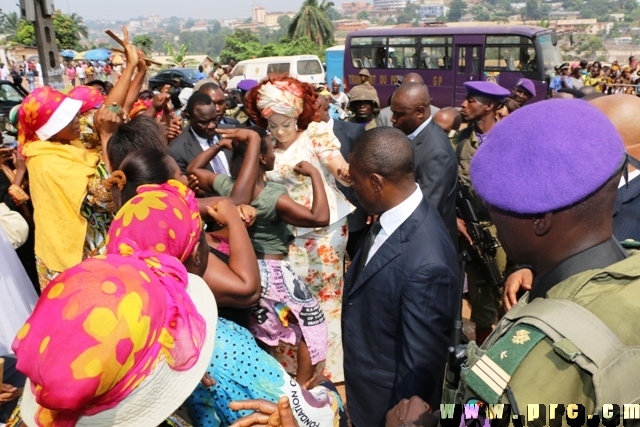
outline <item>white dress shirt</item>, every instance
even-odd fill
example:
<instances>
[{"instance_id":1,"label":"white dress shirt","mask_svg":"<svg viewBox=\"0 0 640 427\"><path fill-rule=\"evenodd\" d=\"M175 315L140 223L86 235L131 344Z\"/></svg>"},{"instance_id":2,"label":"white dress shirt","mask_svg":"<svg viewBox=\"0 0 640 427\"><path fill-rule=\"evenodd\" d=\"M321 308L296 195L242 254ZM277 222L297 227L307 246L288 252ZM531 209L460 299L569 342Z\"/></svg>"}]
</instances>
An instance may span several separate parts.
<instances>
[{"instance_id":1,"label":"white dress shirt","mask_svg":"<svg viewBox=\"0 0 640 427\"><path fill-rule=\"evenodd\" d=\"M636 178L640 175L640 170L635 169L635 170L632 171L628 173L628 182ZM618 188L621 188L625 186L627 181L625 179L622 175Z\"/></svg>"},{"instance_id":2,"label":"white dress shirt","mask_svg":"<svg viewBox=\"0 0 640 427\"><path fill-rule=\"evenodd\" d=\"M427 120L420 125L414 132L406 136L409 138L409 140L413 141L418 134L430 123L433 118L433 116L430 116Z\"/></svg>"},{"instance_id":3,"label":"white dress shirt","mask_svg":"<svg viewBox=\"0 0 640 427\"><path fill-rule=\"evenodd\" d=\"M222 150L215 156L220 160L224 166L225 170L224 175L230 175L230 171L228 162L226 156ZM192 134L195 137L203 151L209 150L210 146L206 139L201 137L197 135L195 131L191 130ZM213 158L210 163L211 167L215 172L214 162L213 164ZM214 136L215 143L219 142L218 136Z\"/></svg>"},{"instance_id":4,"label":"white dress shirt","mask_svg":"<svg viewBox=\"0 0 640 427\"><path fill-rule=\"evenodd\" d=\"M384 243L413 213L423 200L423 194L418 184L416 184L416 190L406 199L398 205L382 214L379 219L381 227L380 231L377 235L372 245L368 255L367 264L376 252Z\"/></svg>"}]
</instances>

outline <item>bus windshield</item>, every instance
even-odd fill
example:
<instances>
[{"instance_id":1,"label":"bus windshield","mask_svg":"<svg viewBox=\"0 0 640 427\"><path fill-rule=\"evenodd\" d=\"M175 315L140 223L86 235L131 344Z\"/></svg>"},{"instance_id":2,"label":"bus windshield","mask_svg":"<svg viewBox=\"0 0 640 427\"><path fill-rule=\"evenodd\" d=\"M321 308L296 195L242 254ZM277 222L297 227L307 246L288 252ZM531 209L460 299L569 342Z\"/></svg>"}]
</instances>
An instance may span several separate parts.
<instances>
[{"instance_id":1,"label":"bus windshield","mask_svg":"<svg viewBox=\"0 0 640 427\"><path fill-rule=\"evenodd\" d=\"M557 45L554 46L553 43L552 33L547 33L537 38L541 48L543 61L546 75L552 75L554 71L554 67L560 65L563 61L561 51Z\"/></svg>"}]
</instances>

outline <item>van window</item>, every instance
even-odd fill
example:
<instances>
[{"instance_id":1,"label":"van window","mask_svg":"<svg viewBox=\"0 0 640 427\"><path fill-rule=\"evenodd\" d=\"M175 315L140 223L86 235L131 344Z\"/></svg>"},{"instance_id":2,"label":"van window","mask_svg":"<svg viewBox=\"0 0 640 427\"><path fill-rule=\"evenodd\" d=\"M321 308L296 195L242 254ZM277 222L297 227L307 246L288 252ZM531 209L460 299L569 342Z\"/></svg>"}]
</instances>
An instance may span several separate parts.
<instances>
[{"instance_id":1,"label":"van window","mask_svg":"<svg viewBox=\"0 0 640 427\"><path fill-rule=\"evenodd\" d=\"M322 74L323 70L321 64L317 60L313 59L307 60L299 60L297 64L297 71L298 75L311 75Z\"/></svg>"},{"instance_id":2,"label":"van window","mask_svg":"<svg viewBox=\"0 0 640 427\"><path fill-rule=\"evenodd\" d=\"M269 63L268 66L267 70L267 74L288 74L290 71L290 63Z\"/></svg>"},{"instance_id":3,"label":"van window","mask_svg":"<svg viewBox=\"0 0 640 427\"><path fill-rule=\"evenodd\" d=\"M244 76L245 69L245 65L243 64L238 64L234 69L231 75L231 77Z\"/></svg>"}]
</instances>

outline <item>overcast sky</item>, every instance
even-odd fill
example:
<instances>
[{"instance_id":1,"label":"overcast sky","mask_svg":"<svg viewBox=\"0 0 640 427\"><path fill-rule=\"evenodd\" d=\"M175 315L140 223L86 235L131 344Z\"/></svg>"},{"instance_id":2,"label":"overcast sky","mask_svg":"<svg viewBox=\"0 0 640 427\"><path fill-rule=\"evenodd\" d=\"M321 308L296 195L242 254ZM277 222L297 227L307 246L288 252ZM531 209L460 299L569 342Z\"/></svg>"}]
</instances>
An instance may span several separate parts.
<instances>
[{"instance_id":1,"label":"overcast sky","mask_svg":"<svg viewBox=\"0 0 640 427\"><path fill-rule=\"evenodd\" d=\"M276 12L297 11L304 0L259 0L255 2L251 0L118 0L54 0L55 7L66 13L76 13L88 20L102 19L117 20L124 20L140 16L146 16L154 13L164 18L172 16L211 19L216 19L242 17L251 17L251 6L255 3L265 8L267 12ZM0 8L5 12L18 11L17 0L0 0Z\"/></svg>"}]
</instances>

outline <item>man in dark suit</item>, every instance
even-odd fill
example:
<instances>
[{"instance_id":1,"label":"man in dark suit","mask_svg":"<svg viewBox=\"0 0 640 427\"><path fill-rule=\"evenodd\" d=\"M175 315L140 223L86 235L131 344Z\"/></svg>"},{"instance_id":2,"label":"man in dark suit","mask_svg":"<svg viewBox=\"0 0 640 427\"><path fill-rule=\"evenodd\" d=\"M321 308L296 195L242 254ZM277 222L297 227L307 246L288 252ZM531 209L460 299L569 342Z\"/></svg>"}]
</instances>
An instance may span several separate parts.
<instances>
[{"instance_id":1,"label":"man in dark suit","mask_svg":"<svg viewBox=\"0 0 640 427\"><path fill-rule=\"evenodd\" d=\"M346 276L343 297L342 325L346 390L350 417L355 427L384 427L386 413L404 398L419 396L435 408L440 402L448 348L452 331L459 270L457 254L441 218L415 182L414 171L414 151L408 138L396 128L384 127L368 131L355 142L350 157L349 168L355 192L364 209L370 214L379 216L365 239Z\"/></svg>"},{"instance_id":2,"label":"man in dark suit","mask_svg":"<svg viewBox=\"0 0 640 427\"><path fill-rule=\"evenodd\" d=\"M198 91L207 94L211 98L215 105L220 125L227 125L235 127L240 125L239 121L233 118L225 116L227 106L225 101L226 99L224 91L216 83L208 82L201 86Z\"/></svg>"},{"instance_id":3,"label":"man in dark suit","mask_svg":"<svg viewBox=\"0 0 640 427\"><path fill-rule=\"evenodd\" d=\"M348 160L351 149L355 140L365 132L363 127L350 122L335 120L329 115L330 104L328 99L324 96L319 96L318 100L320 107L321 120L329 124L332 128L335 135L340 142L341 146L340 150L344 158ZM349 236L347 246L347 252L352 260L355 255L361 240L367 229L367 215L355 196L355 193L352 187L346 187L336 181L338 188L345 196L357 209L348 216L348 226Z\"/></svg>"},{"instance_id":4,"label":"man in dark suit","mask_svg":"<svg viewBox=\"0 0 640 427\"><path fill-rule=\"evenodd\" d=\"M197 91L189 99L185 112L185 116L189 121L189 125L184 130L168 147L168 152L177 162L183 174L186 174L186 169L189 163L200 153L219 142L216 130L218 126L218 114L214 103L208 95ZM207 166L207 170L222 174L229 175L229 164L232 152L225 149L214 158Z\"/></svg>"},{"instance_id":5,"label":"man in dark suit","mask_svg":"<svg viewBox=\"0 0 640 427\"><path fill-rule=\"evenodd\" d=\"M398 88L392 98L391 105L393 126L405 133L411 141L415 152L415 175L424 195L439 212L455 245L457 246L458 236L456 214L456 203L458 172L458 164L455 152L446 134L434 121L430 113L430 96L426 86L418 83L405 83Z\"/></svg>"}]
</instances>

